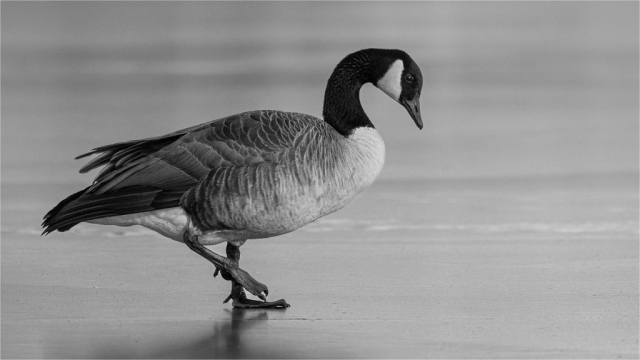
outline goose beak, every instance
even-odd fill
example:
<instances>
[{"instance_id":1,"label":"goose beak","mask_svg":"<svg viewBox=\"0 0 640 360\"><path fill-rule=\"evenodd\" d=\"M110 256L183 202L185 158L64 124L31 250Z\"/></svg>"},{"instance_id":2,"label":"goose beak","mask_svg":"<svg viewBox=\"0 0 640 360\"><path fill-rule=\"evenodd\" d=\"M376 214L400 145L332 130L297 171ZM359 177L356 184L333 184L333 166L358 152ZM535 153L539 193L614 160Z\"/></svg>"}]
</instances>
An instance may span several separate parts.
<instances>
[{"instance_id":1,"label":"goose beak","mask_svg":"<svg viewBox=\"0 0 640 360\"><path fill-rule=\"evenodd\" d=\"M421 118L420 107L420 98L418 94L411 100L403 99L401 103L409 113L412 118L419 129L423 129L423 123Z\"/></svg>"}]
</instances>

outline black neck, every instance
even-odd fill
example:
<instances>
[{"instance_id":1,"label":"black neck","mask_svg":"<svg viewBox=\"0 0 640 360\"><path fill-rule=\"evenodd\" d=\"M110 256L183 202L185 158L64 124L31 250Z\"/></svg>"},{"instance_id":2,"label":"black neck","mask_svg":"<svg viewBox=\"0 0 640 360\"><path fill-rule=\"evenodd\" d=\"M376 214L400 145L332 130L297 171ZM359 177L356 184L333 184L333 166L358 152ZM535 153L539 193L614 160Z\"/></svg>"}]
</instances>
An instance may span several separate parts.
<instances>
[{"instance_id":1,"label":"black neck","mask_svg":"<svg viewBox=\"0 0 640 360\"><path fill-rule=\"evenodd\" d=\"M380 56L373 48L353 53L341 61L336 67L328 81L325 93L323 112L324 120L343 136L349 136L357 127L374 127L361 106L359 95L360 88L366 83L377 81L378 67Z\"/></svg>"}]
</instances>

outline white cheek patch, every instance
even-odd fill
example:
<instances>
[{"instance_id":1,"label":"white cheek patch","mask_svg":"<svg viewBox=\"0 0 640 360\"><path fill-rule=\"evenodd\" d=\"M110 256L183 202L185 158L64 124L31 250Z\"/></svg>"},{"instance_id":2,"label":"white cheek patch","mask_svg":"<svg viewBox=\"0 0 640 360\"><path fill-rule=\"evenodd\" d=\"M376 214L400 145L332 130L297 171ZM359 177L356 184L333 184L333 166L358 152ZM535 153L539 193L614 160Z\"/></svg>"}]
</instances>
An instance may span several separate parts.
<instances>
[{"instance_id":1,"label":"white cheek patch","mask_svg":"<svg viewBox=\"0 0 640 360\"><path fill-rule=\"evenodd\" d=\"M401 78L404 67L402 60L396 60L389 68L383 77L377 82L376 86L385 93L392 98L398 102L402 91L401 84Z\"/></svg>"}]
</instances>

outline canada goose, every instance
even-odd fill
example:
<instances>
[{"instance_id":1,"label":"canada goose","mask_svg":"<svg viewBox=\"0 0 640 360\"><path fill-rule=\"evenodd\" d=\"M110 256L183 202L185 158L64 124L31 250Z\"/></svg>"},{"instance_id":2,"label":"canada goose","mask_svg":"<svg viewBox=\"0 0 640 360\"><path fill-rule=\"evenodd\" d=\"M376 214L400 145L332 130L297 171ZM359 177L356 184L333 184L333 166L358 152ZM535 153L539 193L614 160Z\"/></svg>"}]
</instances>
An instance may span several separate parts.
<instances>
[{"instance_id":1,"label":"canada goose","mask_svg":"<svg viewBox=\"0 0 640 360\"><path fill-rule=\"evenodd\" d=\"M176 241L182 242L215 265L215 273L232 282L232 292L224 302L232 299L234 308L289 307L284 299L267 303L268 288L239 267L240 247L248 239L272 237L293 231L319 218L342 208L373 182L383 166L385 151L384 142L360 105L359 92L362 85L370 82L406 108L418 128L422 129L419 99L422 86L422 72L409 55L400 50L364 49L348 55L336 66L327 83L323 111L324 120L305 114L276 111L250 111L226 117L161 136L101 146L76 158L100 154L81 169L81 174L105 165L90 186L66 198L44 216L43 235L57 230L63 232L82 222L121 226L142 225ZM227 242L226 257L216 254L204 246ZM243 288L263 300L259 301L247 299Z\"/></svg>"}]
</instances>

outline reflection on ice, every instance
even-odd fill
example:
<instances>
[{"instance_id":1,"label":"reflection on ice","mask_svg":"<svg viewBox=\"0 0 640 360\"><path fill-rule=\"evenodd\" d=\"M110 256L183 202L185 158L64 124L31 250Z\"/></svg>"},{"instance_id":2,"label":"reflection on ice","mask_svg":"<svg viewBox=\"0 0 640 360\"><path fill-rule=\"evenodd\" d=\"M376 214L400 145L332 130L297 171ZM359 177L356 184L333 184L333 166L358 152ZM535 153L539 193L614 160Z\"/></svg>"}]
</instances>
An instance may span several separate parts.
<instances>
[{"instance_id":1,"label":"reflection on ice","mask_svg":"<svg viewBox=\"0 0 640 360\"><path fill-rule=\"evenodd\" d=\"M44 339L45 357L62 358L210 358L214 359L227 358L287 358L300 356L295 344L283 339L275 344L256 340L262 331L268 331L269 312L287 310L255 310L225 309L224 319L204 321L134 321L117 325L96 323L81 323L72 331L50 334Z\"/></svg>"}]
</instances>

